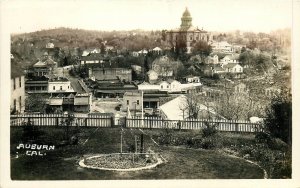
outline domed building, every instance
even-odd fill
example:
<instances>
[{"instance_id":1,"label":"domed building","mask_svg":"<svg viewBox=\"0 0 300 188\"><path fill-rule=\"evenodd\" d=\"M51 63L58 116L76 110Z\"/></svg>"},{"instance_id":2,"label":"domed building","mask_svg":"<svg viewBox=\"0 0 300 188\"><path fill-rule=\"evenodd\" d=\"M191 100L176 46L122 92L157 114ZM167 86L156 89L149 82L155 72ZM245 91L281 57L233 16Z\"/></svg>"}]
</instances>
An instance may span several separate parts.
<instances>
[{"instance_id":1,"label":"domed building","mask_svg":"<svg viewBox=\"0 0 300 188\"><path fill-rule=\"evenodd\" d=\"M207 42L211 41L212 39L212 35L208 32L202 29L197 28L199 27L194 27L192 24L192 18L190 13L188 9L186 8L181 18L181 23L180 28L174 29L166 32L166 40L170 43L172 47L186 47L187 49L187 53L190 53L192 48L195 43L201 40Z\"/></svg>"}]
</instances>

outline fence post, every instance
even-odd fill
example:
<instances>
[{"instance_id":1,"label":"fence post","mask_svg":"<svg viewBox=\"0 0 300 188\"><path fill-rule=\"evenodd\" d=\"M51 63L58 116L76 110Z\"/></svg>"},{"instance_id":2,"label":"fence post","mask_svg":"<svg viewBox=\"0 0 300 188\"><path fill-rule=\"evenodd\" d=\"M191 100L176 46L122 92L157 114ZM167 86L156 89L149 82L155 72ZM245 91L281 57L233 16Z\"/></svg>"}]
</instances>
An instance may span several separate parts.
<instances>
[{"instance_id":1,"label":"fence post","mask_svg":"<svg viewBox=\"0 0 300 188\"><path fill-rule=\"evenodd\" d=\"M237 125L239 125L237 121L235 121L235 131L238 132L239 132L239 126Z\"/></svg>"},{"instance_id":2,"label":"fence post","mask_svg":"<svg viewBox=\"0 0 300 188\"><path fill-rule=\"evenodd\" d=\"M122 128L124 124L124 127L128 126L127 125L127 117L125 115L125 120L123 125L122 123L121 126Z\"/></svg>"},{"instance_id":3,"label":"fence post","mask_svg":"<svg viewBox=\"0 0 300 188\"><path fill-rule=\"evenodd\" d=\"M181 121L179 119L178 124L178 129L181 130Z\"/></svg>"},{"instance_id":4,"label":"fence post","mask_svg":"<svg viewBox=\"0 0 300 188\"><path fill-rule=\"evenodd\" d=\"M55 118L56 122L55 121L57 127L58 125L59 127L59 117L57 117Z\"/></svg>"},{"instance_id":5,"label":"fence post","mask_svg":"<svg viewBox=\"0 0 300 188\"><path fill-rule=\"evenodd\" d=\"M84 118L84 124L87 128L87 119L89 118Z\"/></svg>"},{"instance_id":6,"label":"fence post","mask_svg":"<svg viewBox=\"0 0 300 188\"><path fill-rule=\"evenodd\" d=\"M111 116L111 127L114 127L114 118L115 117Z\"/></svg>"}]
</instances>

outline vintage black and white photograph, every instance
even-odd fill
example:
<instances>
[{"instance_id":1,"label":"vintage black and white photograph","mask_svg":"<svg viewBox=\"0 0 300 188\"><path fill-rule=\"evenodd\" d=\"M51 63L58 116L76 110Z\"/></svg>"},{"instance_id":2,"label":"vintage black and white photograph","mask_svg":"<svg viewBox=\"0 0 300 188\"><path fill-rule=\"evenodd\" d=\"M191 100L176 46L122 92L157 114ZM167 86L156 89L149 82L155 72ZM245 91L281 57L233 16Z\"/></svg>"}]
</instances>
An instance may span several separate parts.
<instances>
[{"instance_id":1,"label":"vintage black and white photograph","mask_svg":"<svg viewBox=\"0 0 300 188\"><path fill-rule=\"evenodd\" d=\"M9 125L0 124L9 128L10 181L57 180L161 180L292 179L292 143L292 62L293 0L263 0L259 1L237 0L190 1L168 0L141 1L135 0L122 1L92 0L35 1L22 1L2 2L2 8L8 18L9 42L10 53L7 65L10 69L10 81L5 87L11 92L7 99L9 103Z\"/></svg>"}]
</instances>

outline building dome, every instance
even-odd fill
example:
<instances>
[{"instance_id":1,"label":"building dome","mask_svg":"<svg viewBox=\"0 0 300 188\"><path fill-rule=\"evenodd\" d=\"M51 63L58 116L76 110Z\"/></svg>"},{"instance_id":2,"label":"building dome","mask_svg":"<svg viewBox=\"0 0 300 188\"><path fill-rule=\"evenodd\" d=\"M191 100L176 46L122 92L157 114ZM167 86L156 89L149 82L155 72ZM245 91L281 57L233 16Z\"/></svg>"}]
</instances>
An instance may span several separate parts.
<instances>
[{"instance_id":1,"label":"building dome","mask_svg":"<svg viewBox=\"0 0 300 188\"><path fill-rule=\"evenodd\" d=\"M187 7L186 8L182 16L183 17L191 17L191 15Z\"/></svg>"},{"instance_id":2,"label":"building dome","mask_svg":"<svg viewBox=\"0 0 300 188\"><path fill-rule=\"evenodd\" d=\"M182 16L181 21L181 29L186 30L192 26L192 18L190 13L187 8L186 8Z\"/></svg>"}]
</instances>

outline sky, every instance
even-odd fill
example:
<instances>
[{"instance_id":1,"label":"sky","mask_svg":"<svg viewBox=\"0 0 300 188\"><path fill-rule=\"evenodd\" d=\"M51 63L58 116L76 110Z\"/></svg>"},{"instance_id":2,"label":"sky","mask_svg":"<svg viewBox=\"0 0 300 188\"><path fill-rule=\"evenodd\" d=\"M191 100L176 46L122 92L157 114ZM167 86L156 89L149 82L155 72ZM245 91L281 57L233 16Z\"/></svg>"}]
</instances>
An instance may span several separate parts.
<instances>
[{"instance_id":1,"label":"sky","mask_svg":"<svg viewBox=\"0 0 300 188\"><path fill-rule=\"evenodd\" d=\"M208 31L218 31L223 32L237 30L259 32L267 32L278 29L291 27L292 23L292 0L199 0L100 0L37 0L3 0L1 4L2 11L5 27L9 27L10 33L21 33L53 28L58 27L64 27L94 30L130 30L134 29L155 30L170 29L179 27L181 22L181 16L187 6L193 19L193 25Z\"/></svg>"}]
</instances>

